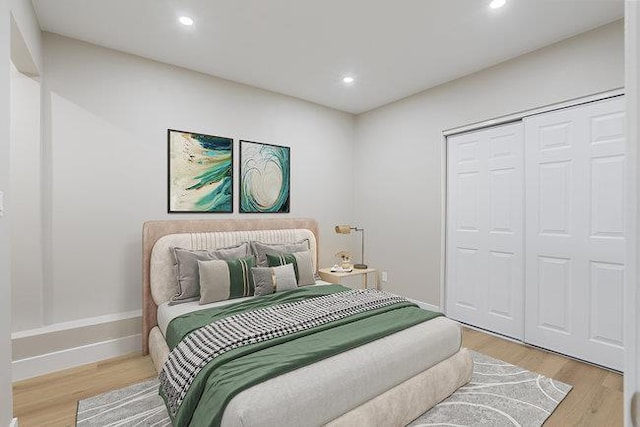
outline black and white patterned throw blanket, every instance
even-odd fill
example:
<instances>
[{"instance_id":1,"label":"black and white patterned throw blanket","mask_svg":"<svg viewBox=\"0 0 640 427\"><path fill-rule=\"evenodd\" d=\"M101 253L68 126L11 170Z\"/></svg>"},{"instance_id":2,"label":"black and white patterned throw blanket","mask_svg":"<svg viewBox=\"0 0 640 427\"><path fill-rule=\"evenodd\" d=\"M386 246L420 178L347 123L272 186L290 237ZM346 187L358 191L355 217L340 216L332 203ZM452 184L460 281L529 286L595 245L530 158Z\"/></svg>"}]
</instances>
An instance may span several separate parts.
<instances>
[{"instance_id":1,"label":"black and white patterned throw blanket","mask_svg":"<svg viewBox=\"0 0 640 427\"><path fill-rule=\"evenodd\" d=\"M407 299L390 293L371 289L372 290L352 290L311 298L301 301L276 305L230 316L213 322L190 333L172 350L159 376L161 387L165 395L169 412L174 417L197 374L213 359L228 351L246 345L261 342L302 331L354 315L402 302L408 302Z\"/></svg>"}]
</instances>

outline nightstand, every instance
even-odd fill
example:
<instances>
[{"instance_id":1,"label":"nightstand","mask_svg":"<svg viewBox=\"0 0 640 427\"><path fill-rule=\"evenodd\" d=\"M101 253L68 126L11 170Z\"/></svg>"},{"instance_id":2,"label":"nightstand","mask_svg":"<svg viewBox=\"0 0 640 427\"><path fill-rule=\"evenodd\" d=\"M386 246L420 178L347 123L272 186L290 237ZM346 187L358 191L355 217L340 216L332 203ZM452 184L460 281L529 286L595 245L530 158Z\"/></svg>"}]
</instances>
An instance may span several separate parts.
<instances>
[{"instance_id":1,"label":"nightstand","mask_svg":"<svg viewBox=\"0 0 640 427\"><path fill-rule=\"evenodd\" d=\"M377 270L372 268L362 269L354 269L350 272L331 272L331 268L322 268L318 270L321 278L325 281L330 283L337 284L341 284L343 278L348 277L352 277L360 275L362 276L363 289L368 289L368 275L372 273L375 277L375 288L379 290L379 283L378 279Z\"/></svg>"}]
</instances>

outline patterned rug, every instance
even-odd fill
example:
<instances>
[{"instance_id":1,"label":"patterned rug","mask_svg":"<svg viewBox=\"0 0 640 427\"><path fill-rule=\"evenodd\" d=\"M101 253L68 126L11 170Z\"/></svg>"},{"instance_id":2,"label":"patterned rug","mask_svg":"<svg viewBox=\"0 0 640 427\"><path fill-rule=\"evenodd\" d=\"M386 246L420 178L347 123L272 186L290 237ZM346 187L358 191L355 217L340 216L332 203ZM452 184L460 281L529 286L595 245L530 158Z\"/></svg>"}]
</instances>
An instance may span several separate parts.
<instances>
[{"instance_id":1,"label":"patterned rug","mask_svg":"<svg viewBox=\"0 0 640 427\"><path fill-rule=\"evenodd\" d=\"M571 389L571 386L476 352L471 351L475 366L471 382L411 423L410 426L466 426L482 424L496 426L541 426ZM77 419L77 426L152 426L157 427L172 426L163 402L158 393L159 382L155 379L148 381L80 401L78 406Z\"/></svg>"},{"instance_id":2,"label":"patterned rug","mask_svg":"<svg viewBox=\"0 0 640 427\"><path fill-rule=\"evenodd\" d=\"M459 389L452 395L413 421L409 426L465 426L482 424L496 426L541 426L566 396L572 387L566 384L473 351L474 366L472 379L468 384Z\"/></svg>"}]
</instances>

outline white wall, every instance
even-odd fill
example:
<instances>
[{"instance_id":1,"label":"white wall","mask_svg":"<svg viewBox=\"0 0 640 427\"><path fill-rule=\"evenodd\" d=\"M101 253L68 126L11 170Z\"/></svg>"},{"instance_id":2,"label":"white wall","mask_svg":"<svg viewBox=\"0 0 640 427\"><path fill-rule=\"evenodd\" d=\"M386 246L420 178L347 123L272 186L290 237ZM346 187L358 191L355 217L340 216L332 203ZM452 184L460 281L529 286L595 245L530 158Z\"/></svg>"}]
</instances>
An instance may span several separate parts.
<instances>
[{"instance_id":1,"label":"white wall","mask_svg":"<svg viewBox=\"0 0 640 427\"><path fill-rule=\"evenodd\" d=\"M11 342L10 338L11 326L11 289L9 235L10 231L8 214L0 217L0 426L8 426L12 418L11 360ZM8 202L10 155L10 50L10 11L8 1L0 0L0 191L5 192L5 203Z\"/></svg>"},{"instance_id":2,"label":"white wall","mask_svg":"<svg viewBox=\"0 0 640 427\"><path fill-rule=\"evenodd\" d=\"M321 265L332 265L334 252L349 247L359 259L359 236L335 235L332 225L352 222L367 229L367 255L365 262L390 273L385 288L439 306L441 205L441 130L576 97L623 86L622 24L618 22L416 95L356 118L310 103L46 33L43 40L42 155L43 262L44 270L41 287L36 276L27 281L34 286L16 286L14 300L21 311L15 317L15 354L33 356L38 352L60 350L51 331L64 334L65 345L85 345L105 338L74 329L74 320L83 319L88 326L96 316L118 319L123 324L103 333L112 338L129 334L141 304L141 225L149 219L252 217L256 215L166 215L166 128L172 128L292 146L292 188L290 217L312 216L320 221ZM28 265L23 254L12 265ZM31 93L28 81L22 80L24 93Z\"/></svg>"},{"instance_id":3,"label":"white wall","mask_svg":"<svg viewBox=\"0 0 640 427\"><path fill-rule=\"evenodd\" d=\"M42 44L40 27L31 0L10 0L12 17L11 40L12 58L17 67L21 72L33 75L40 75L42 70Z\"/></svg>"},{"instance_id":4,"label":"white wall","mask_svg":"<svg viewBox=\"0 0 640 427\"><path fill-rule=\"evenodd\" d=\"M372 266L388 271L389 281L384 288L433 305L440 305L441 231L443 221L441 210L441 190L443 175L441 168L442 144L442 131L448 129L578 97L624 86L624 56L623 23L619 21L410 97L357 117L355 151L355 218L367 231L367 262Z\"/></svg>"},{"instance_id":5,"label":"white wall","mask_svg":"<svg viewBox=\"0 0 640 427\"><path fill-rule=\"evenodd\" d=\"M44 139L44 181L51 185L45 188L45 211L51 213L45 228L45 279L43 295L45 320L52 323L141 309L141 228L144 221L153 219L222 218L241 215L167 215L167 127L290 146L292 161L291 213L287 217L314 217L319 221L321 246L320 265L333 264L333 253L345 246L343 240L333 232L333 225L350 220L353 210L351 191L341 191L352 179L351 157L355 117L306 102L46 33L44 39L43 119Z\"/></svg>"},{"instance_id":6,"label":"white wall","mask_svg":"<svg viewBox=\"0 0 640 427\"><path fill-rule=\"evenodd\" d=\"M37 78L28 76L18 71L12 64L11 71L11 153L10 158L11 168L10 175L12 203L11 251L12 297L12 331L21 330L38 327L43 324L42 307L42 294L43 278L42 261L41 170L40 83Z\"/></svg>"}]
</instances>

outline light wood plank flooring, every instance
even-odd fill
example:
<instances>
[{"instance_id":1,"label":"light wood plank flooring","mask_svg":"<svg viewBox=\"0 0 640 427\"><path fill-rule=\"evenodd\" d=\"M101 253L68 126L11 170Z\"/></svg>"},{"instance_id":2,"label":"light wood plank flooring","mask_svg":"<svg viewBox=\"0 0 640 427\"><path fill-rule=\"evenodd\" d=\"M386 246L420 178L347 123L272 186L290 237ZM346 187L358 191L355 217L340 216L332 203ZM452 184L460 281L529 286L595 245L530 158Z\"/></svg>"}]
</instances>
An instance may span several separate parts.
<instances>
[{"instance_id":1,"label":"light wood plank flooring","mask_svg":"<svg viewBox=\"0 0 640 427\"><path fill-rule=\"evenodd\" d=\"M14 409L14 417L18 417L20 427L41 426L75 426L76 407L79 400L142 381L156 375L150 356L143 357L138 354L103 361L14 383L13 387Z\"/></svg>"},{"instance_id":2,"label":"light wood plank flooring","mask_svg":"<svg viewBox=\"0 0 640 427\"><path fill-rule=\"evenodd\" d=\"M573 386L571 391L546 422L544 426L623 426L623 384L622 375L543 350L498 338L476 330L464 329L463 346L490 356L558 380Z\"/></svg>"},{"instance_id":3,"label":"light wood plank flooring","mask_svg":"<svg viewBox=\"0 0 640 427\"><path fill-rule=\"evenodd\" d=\"M582 425L587 426L621 426L623 411L622 376L605 370L551 353L501 339L476 330L464 329L463 346L573 385L573 389L549 419L545 425L550 426ZM74 426L77 401L82 399L144 380L156 375L149 356L132 355L93 364L20 382L14 384L14 416L18 416L20 427L39 426Z\"/></svg>"}]
</instances>

